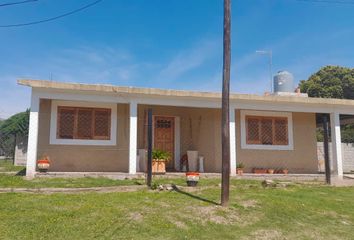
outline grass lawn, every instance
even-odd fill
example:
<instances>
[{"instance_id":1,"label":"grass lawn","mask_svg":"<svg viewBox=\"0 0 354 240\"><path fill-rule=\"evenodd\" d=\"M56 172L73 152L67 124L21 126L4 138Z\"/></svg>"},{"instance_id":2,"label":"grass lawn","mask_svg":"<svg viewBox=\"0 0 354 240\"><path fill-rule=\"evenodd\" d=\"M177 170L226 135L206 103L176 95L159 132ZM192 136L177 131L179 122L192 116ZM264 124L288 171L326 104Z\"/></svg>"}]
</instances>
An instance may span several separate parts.
<instances>
[{"instance_id":1,"label":"grass lawn","mask_svg":"<svg viewBox=\"0 0 354 240\"><path fill-rule=\"evenodd\" d=\"M2 159L4 160L0 160L0 173L3 172L19 172L24 170L26 168L23 166L15 166L13 165L13 161L10 159Z\"/></svg>"},{"instance_id":2,"label":"grass lawn","mask_svg":"<svg viewBox=\"0 0 354 240\"><path fill-rule=\"evenodd\" d=\"M83 178L36 178L32 180L25 180L23 176L15 176L5 175L0 173L0 188L74 188L103 187L129 185L143 184L144 182L143 180L137 181L139 180L114 180L106 178L100 177L102 178L88 178L90 177Z\"/></svg>"},{"instance_id":3,"label":"grass lawn","mask_svg":"<svg viewBox=\"0 0 354 240\"><path fill-rule=\"evenodd\" d=\"M286 188L263 188L259 181L231 180L230 208L223 208L212 202L219 202L220 189L218 179L201 179L202 187L192 192L177 192L140 190L136 192L110 193L52 194L32 194L12 193L0 194L0 239L157 239L354 239L354 188L336 188L317 185L298 185ZM165 179L158 182L185 184L182 179ZM97 181L102 183L103 179L93 179L87 180L78 179L74 181Z\"/></svg>"}]
</instances>

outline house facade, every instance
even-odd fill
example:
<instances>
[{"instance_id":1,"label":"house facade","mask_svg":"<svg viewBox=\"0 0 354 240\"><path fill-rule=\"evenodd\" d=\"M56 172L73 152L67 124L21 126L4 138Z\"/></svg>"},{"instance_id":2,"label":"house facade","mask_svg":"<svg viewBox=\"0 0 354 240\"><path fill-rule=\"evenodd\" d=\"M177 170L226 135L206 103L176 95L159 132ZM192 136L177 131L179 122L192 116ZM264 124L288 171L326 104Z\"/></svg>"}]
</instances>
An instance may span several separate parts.
<instances>
[{"instance_id":1,"label":"house facade","mask_svg":"<svg viewBox=\"0 0 354 240\"><path fill-rule=\"evenodd\" d=\"M196 151L202 159L204 172L217 173L221 171L221 95L217 93L168 90L69 83L33 80L19 80L18 83L32 88L29 138L27 158L27 176L32 177L37 173L36 162L43 154L51 158L50 172L119 172L133 174L145 171L144 159L147 147L147 111L152 108L153 116L153 148L170 152L172 160L166 165L169 172L182 171L182 160L189 151ZM231 175L236 175L236 163L243 162L246 172L251 172L253 168L287 168L290 173L318 173L316 130L316 113L326 113L330 115L331 126L333 175L343 176L339 114L354 115L354 100L322 99L293 96L265 96L238 94L230 94L230 135Z\"/></svg>"}]
</instances>

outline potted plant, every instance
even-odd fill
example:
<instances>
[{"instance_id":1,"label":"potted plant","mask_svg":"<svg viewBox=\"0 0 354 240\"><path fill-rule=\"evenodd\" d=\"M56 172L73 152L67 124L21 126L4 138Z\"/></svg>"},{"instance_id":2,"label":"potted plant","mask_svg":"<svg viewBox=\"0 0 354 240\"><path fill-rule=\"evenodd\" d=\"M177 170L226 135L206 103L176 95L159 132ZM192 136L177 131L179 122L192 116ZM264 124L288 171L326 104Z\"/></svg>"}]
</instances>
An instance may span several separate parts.
<instances>
[{"instance_id":1,"label":"potted plant","mask_svg":"<svg viewBox=\"0 0 354 240\"><path fill-rule=\"evenodd\" d=\"M152 172L155 173L162 174L166 173L166 161L167 163L170 159L170 153L168 152L156 149L152 151Z\"/></svg>"},{"instance_id":2,"label":"potted plant","mask_svg":"<svg viewBox=\"0 0 354 240\"><path fill-rule=\"evenodd\" d=\"M39 171L44 173L47 172L50 166L50 161L48 156L44 155L37 161L37 166Z\"/></svg>"},{"instance_id":3,"label":"potted plant","mask_svg":"<svg viewBox=\"0 0 354 240\"><path fill-rule=\"evenodd\" d=\"M187 186L194 187L198 184L200 175L199 172L187 172L186 174L186 178Z\"/></svg>"},{"instance_id":4,"label":"potted plant","mask_svg":"<svg viewBox=\"0 0 354 240\"><path fill-rule=\"evenodd\" d=\"M236 171L237 175L243 175L243 171L245 166L242 162L238 163L237 163L236 167Z\"/></svg>"}]
</instances>

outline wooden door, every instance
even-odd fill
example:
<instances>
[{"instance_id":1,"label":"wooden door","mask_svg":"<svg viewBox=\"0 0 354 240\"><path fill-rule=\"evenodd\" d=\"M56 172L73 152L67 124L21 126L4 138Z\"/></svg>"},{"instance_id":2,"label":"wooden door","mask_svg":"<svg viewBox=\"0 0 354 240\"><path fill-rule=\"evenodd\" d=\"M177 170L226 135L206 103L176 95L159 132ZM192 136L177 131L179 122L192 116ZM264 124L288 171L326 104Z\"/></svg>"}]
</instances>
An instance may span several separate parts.
<instances>
[{"instance_id":1,"label":"wooden door","mask_svg":"<svg viewBox=\"0 0 354 240\"><path fill-rule=\"evenodd\" d=\"M155 116L154 119L154 149L156 149L166 151L170 153L171 157L170 161L166 164L167 171L168 170L174 170L174 160L175 140L174 142L175 134L175 124L174 117Z\"/></svg>"}]
</instances>

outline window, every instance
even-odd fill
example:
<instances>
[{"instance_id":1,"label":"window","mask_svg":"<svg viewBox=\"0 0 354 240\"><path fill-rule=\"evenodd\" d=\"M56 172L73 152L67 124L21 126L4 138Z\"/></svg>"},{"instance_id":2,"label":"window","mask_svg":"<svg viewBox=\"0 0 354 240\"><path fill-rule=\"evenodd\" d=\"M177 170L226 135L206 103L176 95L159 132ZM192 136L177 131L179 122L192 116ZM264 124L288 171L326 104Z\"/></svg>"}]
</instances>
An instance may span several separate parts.
<instances>
[{"instance_id":1,"label":"window","mask_svg":"<svg viewBox=\"0 0 354 240\"><path fill-rule=\"evenodd\" d=\"M66 139L101 140L110 140L111 126L111 109L101 108L72 107L58 106L57 117L57 139Z\"/></svg>"},{"instance_id":2,"label":"window","mask_svg":"<svg viewBox=\"0 0 354 240\"><path fill-rule=\"evenodd\" d=\"M245 110L241 110L240 113L241 117L240 121L241 127L241 148L244 149L275 150L294 150L293 137L293 126L292 113L286 112L263 111Z\"/></svg>"},{"instance_id":3,"label":"window","mask_svg":"<svg viewBox=\"0 0 354 240\"><path fill-rule=\"evenodd\" d=\"M252 116L246 116L246 144L269 145L288 145L288 119L283 117L274 117Z\"/></svg>"}]
</instances>

